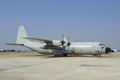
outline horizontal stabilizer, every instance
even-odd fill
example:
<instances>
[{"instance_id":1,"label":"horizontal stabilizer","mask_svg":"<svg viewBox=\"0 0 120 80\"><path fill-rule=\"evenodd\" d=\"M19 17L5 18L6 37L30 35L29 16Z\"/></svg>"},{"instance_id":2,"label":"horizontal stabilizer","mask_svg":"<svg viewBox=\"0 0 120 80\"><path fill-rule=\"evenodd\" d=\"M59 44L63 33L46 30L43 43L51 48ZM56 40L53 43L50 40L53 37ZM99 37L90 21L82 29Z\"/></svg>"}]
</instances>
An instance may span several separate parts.
<instances>
[{"instance_id":1,"label":"horizontal stabilizer","mask_svg":"<svg viewBox=\"0 0 120 80\"><path fill-rule=\"evenodd\" d=\"M20 44L14 43L6 43L6 45L10 45L19 46L17 45L21 46L24 46L24 44Z\"/></svg>"}]
</instances>

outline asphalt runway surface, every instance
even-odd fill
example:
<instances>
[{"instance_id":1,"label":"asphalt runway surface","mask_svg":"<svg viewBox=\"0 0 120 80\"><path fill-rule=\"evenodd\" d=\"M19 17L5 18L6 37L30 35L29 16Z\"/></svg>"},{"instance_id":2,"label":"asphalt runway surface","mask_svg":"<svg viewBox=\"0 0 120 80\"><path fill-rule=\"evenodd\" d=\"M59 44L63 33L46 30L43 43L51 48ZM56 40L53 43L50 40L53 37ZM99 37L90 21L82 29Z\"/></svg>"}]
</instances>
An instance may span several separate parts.
<instances>
[{"instance_id":1,"label":"asphalt runway surface","mask_svg":"<svg viewBox=\"0 0 120 80\"><path fill-rule=\"evenodd\" d=\"M100 58L92 56L88 56L68 57L54 57L49 55L47 56L41 55L37 53L33 52L27 52L11 53L13 52L8 53L4 52L0 52L0 80L108 80L120 80L120 53L111 53L108 55L102 55L102 57Z\"/></svg>"}]
</instances>

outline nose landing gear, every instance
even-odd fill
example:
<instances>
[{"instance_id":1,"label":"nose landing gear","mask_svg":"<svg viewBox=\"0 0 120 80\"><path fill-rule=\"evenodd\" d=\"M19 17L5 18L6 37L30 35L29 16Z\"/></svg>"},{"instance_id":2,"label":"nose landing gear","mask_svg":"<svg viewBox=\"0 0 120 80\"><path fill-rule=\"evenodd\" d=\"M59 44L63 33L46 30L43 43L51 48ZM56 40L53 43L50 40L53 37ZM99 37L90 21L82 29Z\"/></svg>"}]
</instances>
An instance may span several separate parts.
<instances>
[{"instance_id":1,"label":"nose landing gear","mask_svg":"<svg viewBox=\"0 0 120 80\"><path fill-rule=\"evenodd\" d=\"M101 57L101 54L94 54L94 56L99 57Z\"/></svg>"}]
</instances>

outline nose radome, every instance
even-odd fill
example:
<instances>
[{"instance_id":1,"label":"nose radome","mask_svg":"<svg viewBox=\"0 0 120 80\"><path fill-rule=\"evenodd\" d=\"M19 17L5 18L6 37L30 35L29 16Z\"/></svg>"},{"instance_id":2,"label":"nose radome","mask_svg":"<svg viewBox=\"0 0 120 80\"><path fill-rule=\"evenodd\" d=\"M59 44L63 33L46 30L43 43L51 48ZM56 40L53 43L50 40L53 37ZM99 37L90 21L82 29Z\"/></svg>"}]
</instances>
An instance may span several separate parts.
<instances>
[{"instance_id":1,"label":"nose radome","mask_svg":"<svg viewBox=\"0 0 120 80\"><path fill-rule=\"evenodd\" d=\"M106 46L105 53L107 54L111 52L112 51L111 48L107 47Z\"/></svg>"}]
</instances>

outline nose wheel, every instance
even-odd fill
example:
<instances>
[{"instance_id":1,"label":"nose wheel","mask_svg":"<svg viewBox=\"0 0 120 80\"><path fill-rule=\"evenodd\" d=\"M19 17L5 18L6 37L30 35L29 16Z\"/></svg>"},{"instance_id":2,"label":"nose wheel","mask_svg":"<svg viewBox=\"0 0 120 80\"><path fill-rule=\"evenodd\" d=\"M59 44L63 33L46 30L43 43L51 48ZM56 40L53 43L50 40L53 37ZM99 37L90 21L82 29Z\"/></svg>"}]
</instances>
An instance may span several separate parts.
<instances>
[{"instance_id":1,"label":"nose wheel","mask_svg":"<svg viewBox=\"0 0 120 80\"><path fill-rule=\"evenodd\" d=\"M101 57L101 54L94 54L94 56L99 57Z\"/></svg>"},{"instance_id":2,"label":"nose wheel","mask_svg":"<svg viewBox=\"0 0 120 80\"><path fill-rule=\"evenodd\" d=\"M97 54L97 57L101 57L101 54Z\"/></svg>"}]
</instances>

